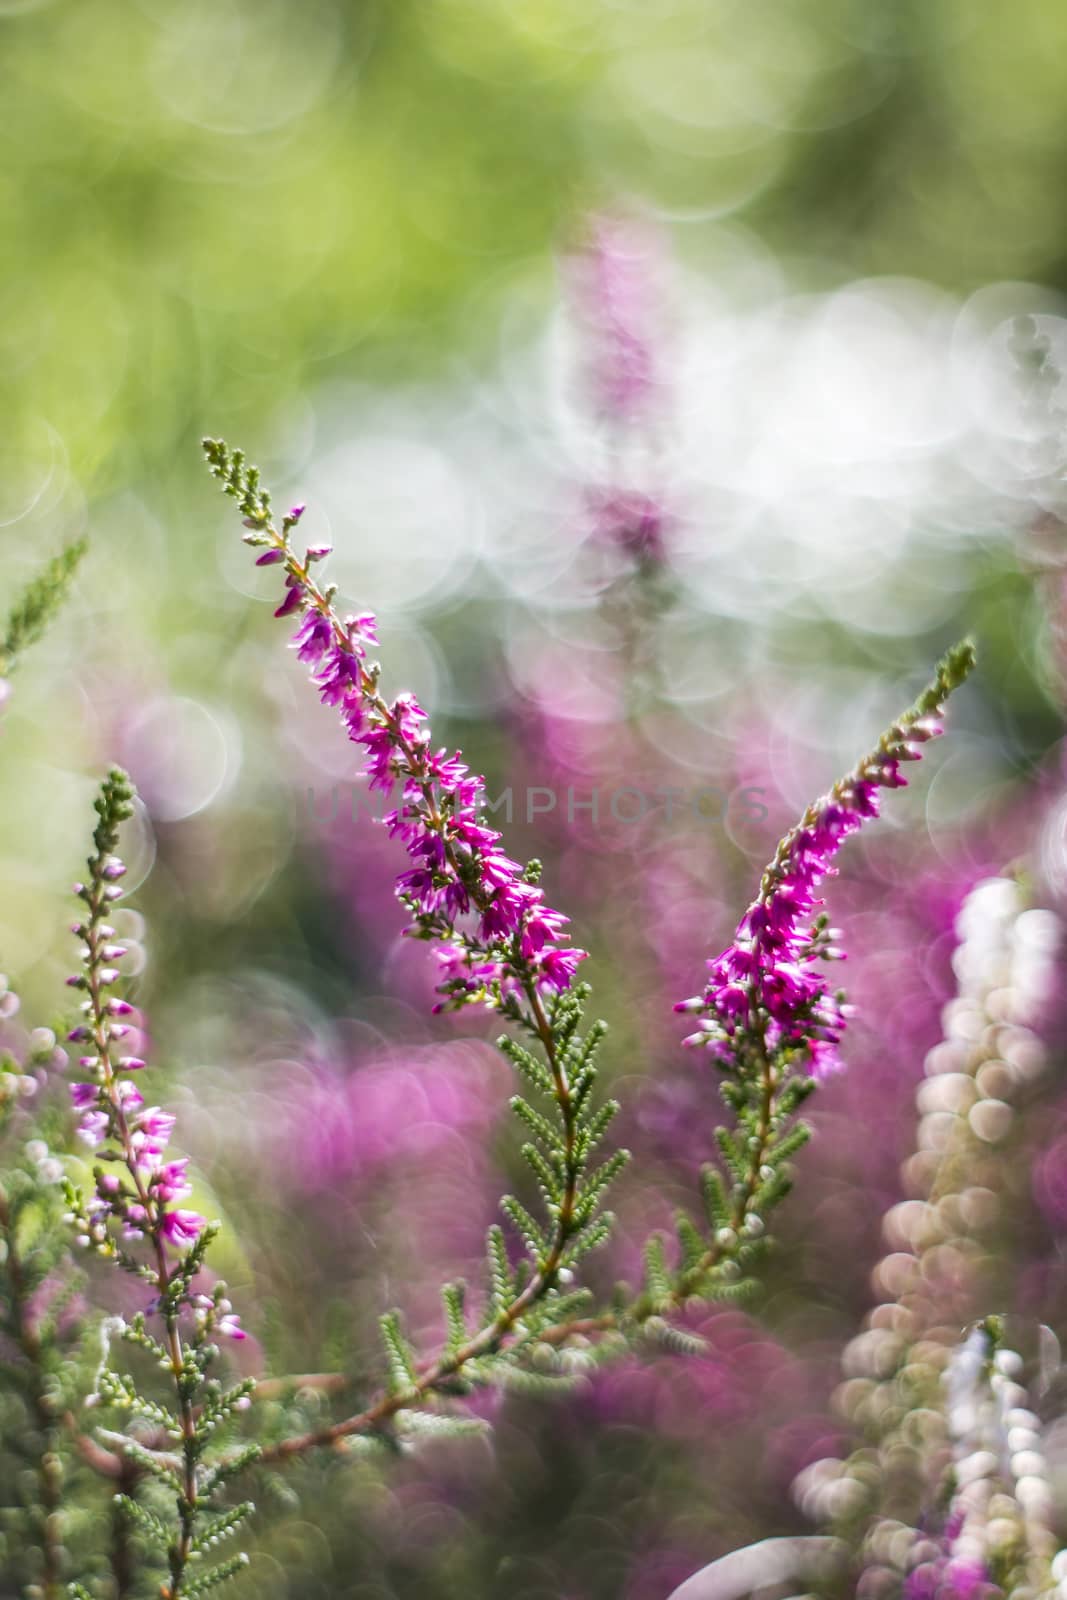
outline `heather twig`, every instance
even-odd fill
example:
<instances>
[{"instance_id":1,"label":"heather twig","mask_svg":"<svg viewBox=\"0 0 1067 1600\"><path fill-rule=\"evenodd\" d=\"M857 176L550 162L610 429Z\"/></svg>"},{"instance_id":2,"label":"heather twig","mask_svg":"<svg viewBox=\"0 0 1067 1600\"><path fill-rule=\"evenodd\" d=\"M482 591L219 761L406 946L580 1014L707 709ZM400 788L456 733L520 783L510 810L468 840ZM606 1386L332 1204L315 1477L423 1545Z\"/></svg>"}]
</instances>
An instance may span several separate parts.
<instances>
[{"instance_id":1,"label":"heather twig","mask_svg":"<svg viewBox=\"0 0 1067 1600\"><path fill-rule=\"evenodd\" d=\"M49 621L62 604L72 581L74 573L88 546L84 537L71 542L49 561L41 573L31 581L10 610L0 634L0 683L9 677L22 653L41 636Z\"/></svg>"},{"instance_id":2,"label":"heather twig","mask_svg":"<svg viewBox=\"0 0 1067 1600\"><path fill-rule=\"evenodd\" d=\"M163 1434L170 1448L158 1451L124 1434L108 1438L146 1475L158 1481L176 1505L176 1520L169 1524L133 1495L120 1495L121 1507L138 1533L165 1557L170 1576L160 1592L165 1600L201 1593L237 1569L233 1562L204 1572L198 1564L203 1551L236 1528L252 1509L248 1504L224 1510L212 1505L214 1493L226 1476L205 1460L214 1430L246 1405L254 1384L248 1379L226 1389L212 1374L219 1336L244 1337L220 1282L209 1295L198 1287L199 1276L218 1225L174 1203L188 1196L184 1161L165 1157L174 1118L156 1108L147 1108L133 1078L146 1062L124 1051L135 1009L114 992L121 978L117 963L125 955L106 919L122 892L119 881L126 871L116 852L121 823L132 815L134 791L124 772L111 770L96 802L98 818L87 881L75 887L86 913L73 930L83 942L81 969L69 982L83 995L83 1019L69 1037L88 1051L79 1062L89 1081L71 1087L83 1140L102 1149L103 1161L95 1171L95 1192L88 1198L68 1185L71 1220L81 1243L148 1285L152 1296L145 1311L113 1328L122 1340L145 1351L171 1377L173 1408L142 1394L132 1377L111 1370L107 1350L96 1381L99 1399L149 1422Z\"/></svg>"}]
</instances>

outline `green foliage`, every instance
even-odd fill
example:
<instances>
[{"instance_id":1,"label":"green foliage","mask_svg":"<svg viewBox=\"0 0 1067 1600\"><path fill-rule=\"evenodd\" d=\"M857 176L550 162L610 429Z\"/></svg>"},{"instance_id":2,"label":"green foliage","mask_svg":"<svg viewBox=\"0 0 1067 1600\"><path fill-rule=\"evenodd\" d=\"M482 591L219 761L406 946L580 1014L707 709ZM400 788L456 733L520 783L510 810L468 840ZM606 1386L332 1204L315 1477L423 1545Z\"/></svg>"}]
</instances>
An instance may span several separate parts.
<instances>
[{"instance_id":1,"label":"green foliage","mask_svg":"<svg viewBox=\"0 0 1067 1600\"><path fill-rule=\"evenodd\" d=\"M498 1046L514 1067L526 1077L534 1089L550 1096L553 1092L553 1081L547 1066L510 1036L504 1035L498 1041ZM522 1102L516 1097L511 1106L517 1111L517 1104ZM529 1115L536 1115L531 1110Z\"/></svg>"},{"instance_id":2,"label":"green foliage","mask_svg":"<svg viewBox=\"0 0 1067 1600\"><path fill-rule=\"evenodd\" d=\"M603 1140L617 1110L615 1103L595 1105L596 1055L607 1029L596 1022L583 1037L579 1030L589 988L581 985L555 998L544 1011L532 999L530 1011L518 1010L516 1018L541 1048L541 1057L509 1036L499 1040L500 1047L542 1102L536 1106L519 1094L511 1100L512 1110L531 1136L520 1149L531 1172L543 1215L539 1218L515 1195L504 1195L500 1207L519 1237L523 1253L513 1266L504 1230L496 1223L488 1229L486 1303L480 1326L472 1326L464 1284L446 1282L441 1291L445 1336L437 1356L420 1361L403 1330L399 1313L391 1311L379 1319L386 1367L386 1394L368 1410L363 1427L385 1440L391 1432L411 1434L465 1431L464 1420L435 1409L440 1395L464 1394L473 1386L491 1384L541 1391L572 1381L546 1337L591 1308L591 1297L586 1289L568 1287L575 1263L609 1238L613 1217L600 1209L603 1196L629 1157L618 1150L594 1167L589 1160ZM217 457L238 497L247 492L247 481L229 455Z\"/></svg>"},{"instance_id":3,"label":"green foliage","mask_svg":"<svg viewBox=\"0 0 1067 1600\"><path fill-rule=\"evenodd\" d=\"M560 1271L569 1271L582 1257L606 1243L610 1238L615 1222L614 1213L606 1212L576 1236L563 1250L560 1261Z\"/></svg>"},{"instance_id":4,"label":"green foliage","mask_svg":"<svg viewBox=\"0 0 1067 1600\"><path fill-rule=\"evenodd\" d=\"M106 1443L112 1443L142 1472L147 1472L156 1478L174 1493L181 1493L180 1464L178 1458L172 1454L165 1455L145 1447L135 1438L122 1434L115 1434L100 1429L100 1437Z\"/></svg>"},{"instance_id":5,"label":"green foliage","mask_svg":"<svg viewBox=\"0 0 1067 1600\"><path fill-rule=\"evenodd\" d=\"M258 1443L252 1442L242 1446L204 1470L201 1480L201 1494L206 1500L214 1495L220 1488L243 1473L256 1462L261 1453L261 1447Z\"/></svg>"},{"instance_id":6,"label":"green foliage","mask_svg":"<svg viewBox=\"0 0 1067 1600\"><path fill-rule=\"evenodd\" d=\"M619 1107L613 1100L595 1107L596 1057L606 1033L606 1023L594 1021L584 1038L579 1031L590 989L582 983L554 998L547 1017L550 1037L544 1062L507 1035L499 1041L500 1048L543 1101L538 1108L520 1094L511 1099L512 1109L533 1137L522 1146L522 1154L533 1174L547 1223L541 1225L518 1199L507 1195L501 1203L537 1270L550 1278L607 1238L611 1224L599 1215L602 1198L630 1159L625 1151L616 1151L597 1167L589 1167L590 1157L601 1143Z\"/></svg>"},{"instance_id":7,"label":"green foliage","mask_svg":"<svg viewBox=\"0 0 1067 1600\"><path fill-rule=\"evenodd\" d=\"M164 1554L172 1576L164 1592L172 1600L215 1588L245 1563L242 1556L202 1576L195 1565L200 1553L234 1532L254 1509L249 1501L228 1507L218 1501L221 1490L255 1461L260 1449L255 1443L211 1459L209 1449L249 1398L256 1385L249 1378L225 1388L211 1373L218 1353L212 1337L220 1304L224 1303L225 1285L218 1283L213 1292L213 1307L185 1335L180 1369L175 1371L169 1351L145 1331L141 1317L117 1329L122 1339L152 1356L154 1368L165 1367L178 1399L177 1410L145 1392L132 1372L116 1372L105 1362L97 1376L97 1400L137 1418L143 1427L140 1436L100 1428L98 1436L136 1468L139 1494L117 1497L124 1516L149 1549ZM173 1330L190 1298L193 1272L185 1258L160 1297L163 1327ZM144 1440L152 1436L169 1442L169 1448L151 1448Z\"/></svg>"},{"instance_id":8,"label":"green foliage","mask_svg":"<svg viewBox=\"0 0 1067 1600\"><path fill-rule=\"evenodd\" d=\"M545 1231L533 1218L527 1209L513 1196L507 1195L502 1198L501 1208L513 1225L529 1255L533 1258L539 1269L543 1266L549 1255L550 1249L548 1236Z\"/></svg>"},{"instance_id":9,"label":"green foliage","mask_svg":"<svg viewBox=\"0 0 1067 1600\"><path fill-rule=\"evenodd\" d=\"M672 1298L673 1286L667 1264L663 1238L654 1234L646 1243L644 1254L645 1290L650 1305L657 1310L670 1304Z\"/></svg>"},{"instance_id":10,"label":"green foliage","mask_svg":"<svg viewBox=\"0 0 1067 1600\"><path fill-rule=\"evenodd\" d=\"M729 1208L724 1184L721 1175L715 1166L709 1163L701 1169L701 1185L708 1224L713 1234L729 1225Z\"/></svg>"},{"instance_id":11,"label":"green foliage","mask_svg":"<svg viewBox=\"0 0 1067 1600\"><path fill-rule=\"evenodd\" d=\"M253 1514L255 1508L251 1502L246 1501L227 1509L201 1527L192 1543L192 1554L197 1555L207 1549L212 1548L231 1536L244 1521Z\"/></svg>"},{"instance_id":12,"label":"green foliage","mask_svg":"<svg viewBox=\"0 0 1067 1600\"><path fill-rule=\"evenodd\" d=\"M697 1269L706 1252L705 1238L686 1212L678 1212L675 1222L679 1248L679 1260L683 1272L689 1272ZM720 1224L712 1224L716 1231Z\"/></svg>"},{"instance_id":13,"label":"green foliage","mask_svg":"<svg viewBox=\"0 0 1067 1600\"><path fill-rule=\"evenodd\" d=\"M224 494L236 500L241 514L253 530L268 523L270 519L271 496L261 487L259 467L246 463L243 450L237 449L231 451L222 439L203 438L202 446L210 471L222 484ZM259 543L253 536L247 543Z\"/></svg>"},{"instance_id":14,"label":"green foliage","mask_svg":"<svg viewBox=\"0 0 1067 1600\"><path fill-rule=\"evenodd\" d=\"M488 1424L480 1418L422 1410L409 1410L401 1413L397 1422L397 1431L414 1439L426 1437L443 1438L467 1437L485 1434Z\"/></svg>"},{"instance_id":15,"label":"green foliage","mask_svg":"<svg viewBox=\"0 0 1067 1600\"><path fill-rule=\"evenodd\" d=\"M182 1436L181 1424L176 1413L168 1407L141 1393L131 1375L115 1372L105 1366L98 1375L97 1397L106 1404L127 1412L165 1431L171 1439L180 1440Z\"/></svg>"},{"instance_id":16,"label":"green foliage","mask_svg":"<svg viewBox=\"0 0 1067 1600\"><path fill-rule=\"evenodd\" d=\"M195 1577L185 1583L182 1593L189 1600L214 1590L231 1578L236 1576L250 1562L247 1553L241 1552L204 1574Z\"/></svg>"},{"instance_id":17,"label":"green foliage","mask_svg":"<svg viewBox=\"0 0 1067 1600\"><path fill-rule=\"evenodd\" d=\"M442 1287L442 1298L446 1328L446 1341L445 1350L449 1358L454 1358L466 1342L467 1336L465 1305L465 1284L458 1283L446 1284Z\"/></svg>"},{"instance_id":18,"label":"green foliage","mask_svg":"<svg viewBox=\"0 0 1067 1600\"><path fill-rule=\"evenodd\" d=\"M55 1595L64 1573L70 1519L63 1512L63 1486L72 1471L62 1414L73 1402L73 1361L81 1336L81 1319L73 1302L81 1287L62 1222L62 1194L56 1183L40 1177L41 1165L24 1149L6 1157L0 1194L0 1466L13 1487L19 1484L19 1503L9 1508L0 1540L0 1556L9 1573L41 1584L47 1597Z\"/></svg>"},{"instance_id":19,"label":"green foliage","mask_svg":"<svg viewBox=\"0 0 1067 1600\"><path fill-rule=\"evenodd\" d=\"M82 538L71 542L49 561L39 575L31 581L8 614L0 639L0 679L9 676L24 651L40 638L50 621L64 602L75 572L87 548L87 541Z\"/></svg>"},{"instance_id":20,"label":"green foliage","mask_svg":"<svg viewBox=\"0 0 1067 1600\"><path fill-rule=\"evenodd\" d=\"M142 1536L164 1554L168 1551L171 1541L171 1530L167 1523L130 1496L121 1494L115 1496L115 1503Z\"/></svg>"},{"instance_id":21,"label":"green foliage","mask_svg":"<svg viewBox=\"0 0 1067 1600\"><path fill-rule=\"evenodd\" d=\"M493 1223L487 1233L487 1252L489 1297L494 1316L500 1316L510 1304L516 1293L515 1277L509 1262L505 1237L499 1225Z\"/></svg>"},{"instance_id":22,"label":"green foliage","mask_svg":"<svg viewBox=\"0 0 1067 1600\"><path fill-rule=\"evenodd\" d=\"M415 1356L403 1334L398 1312L389 1312L380 1317L380 1326L385 1353L389 1387L391 1393L395 1395L408 1395L419 1386Z\"/></svg>"},{"instance_id":23,"label":"green foliage","mask_svg":"<svg viewBox=\"0 0 1067 1600\"><path fill-rule=\"evenodd\" d=\"M650 1315L641 1324L641 1336L643 1340L672 1354L687 1357L699 1357L707 1352L708 1345L706 1340L657 1315Z\"/></svg>"}]
</instances>

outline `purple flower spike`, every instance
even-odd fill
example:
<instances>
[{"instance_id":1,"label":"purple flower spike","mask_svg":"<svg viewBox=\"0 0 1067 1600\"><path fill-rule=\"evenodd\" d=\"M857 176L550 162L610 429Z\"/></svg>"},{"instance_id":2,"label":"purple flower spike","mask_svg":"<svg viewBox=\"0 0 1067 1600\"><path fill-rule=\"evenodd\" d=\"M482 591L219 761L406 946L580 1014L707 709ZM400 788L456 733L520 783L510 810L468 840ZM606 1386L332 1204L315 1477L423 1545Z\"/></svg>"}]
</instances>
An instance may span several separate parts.
<instances>
[{"instance_id":1,"label":"purple flower spike","mask_svg":"<svg viewBox=\"0 0 1067 1600\"><path fill-rule=\"evenodd\" d=\"M275 616L304 613L291 644L308 667L322 703L337 710L350 740L362 748L362 765L372 790L392 794L398 803L383 820L392 836L401 839L412 864L397 879L397 895L413 917L407 933L438 943L444 950L440 991L449 1007L473 1001L499 1007L507 998L569 989L585 952L568 946L565 917L547 907L535 875L503 853L500 834L482 821L485 784L453 753L434 751L426 714L411 694L401 694L389 705L378 692L377 672L367 667L368 648L377 644L376 618L369 611L340 619L331 607L331 590L321 591L308 575L308 566L328 554L328 545L312 546L301 565L288 542L288 532L303 506L289 512L280 535L266 524L272 554L287 565L286 595Z\"/></svg>"},{"instance_id":2,"label":"purple flower spike","mask_svg":"<svg viewBox=\"0 0 1067 1600\"><path fill-rule=\"evenodd\" d=\"M824 878L833 873L832 860L847 838L879 812L878 790L904 786L899 763L920 753L922 745L942 732L941 712L948 695L965 679L974 663L974 648L966 642L948 653L920 700L885 733L876 749L807 811L800 824L784 838L763 877L759 895L742 918L730 947L709 963L710 981L701 1000L680 1002L675 1010L702 1012L699 1029L684 1042L709 1048L726 1069L750 1056L781 1057L819 1080L841 1068L838 1047L849 1015L840 994L830 989L822 963L843 958L816 891Z\"/></svg>"}]
</instances>

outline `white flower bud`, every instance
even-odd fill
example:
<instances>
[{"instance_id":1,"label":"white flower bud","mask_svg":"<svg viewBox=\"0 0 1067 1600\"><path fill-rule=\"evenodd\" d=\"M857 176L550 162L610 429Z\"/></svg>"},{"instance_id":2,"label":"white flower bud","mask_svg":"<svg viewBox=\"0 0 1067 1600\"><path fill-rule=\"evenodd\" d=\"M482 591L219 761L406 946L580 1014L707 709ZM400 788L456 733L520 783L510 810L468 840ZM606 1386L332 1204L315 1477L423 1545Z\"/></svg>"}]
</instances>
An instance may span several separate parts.
<instances>
[{"instance_id":1,"label":"white flower bud","mask_svg":"<svg viewBox=\"0 0 1067 1600\"><path fill-rule=\"evenodd\" d=\"M972 1106L968 1119L972 1130L979 1139L989 1143L996 1143L1003 1139L1009 1131L1013 1118L1012 1108L1001 1100L983 1100Z\"/></svg>"}]
</instances>

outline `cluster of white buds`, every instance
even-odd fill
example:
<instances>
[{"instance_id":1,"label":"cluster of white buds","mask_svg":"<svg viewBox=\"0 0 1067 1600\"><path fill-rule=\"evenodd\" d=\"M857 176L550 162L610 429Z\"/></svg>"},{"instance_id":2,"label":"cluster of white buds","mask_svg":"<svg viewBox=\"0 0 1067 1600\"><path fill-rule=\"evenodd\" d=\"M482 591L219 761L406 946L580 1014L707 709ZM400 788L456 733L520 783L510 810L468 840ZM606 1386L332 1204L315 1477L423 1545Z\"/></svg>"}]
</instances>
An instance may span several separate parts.
<instances>
[{"instance_id":1,"label":"cluster of white buds","mask_svg":"<svg viewBox=\"0 0 1067 1600\"><path fill-rule=\"evenodd\" d=\"M1038 1594L1055 1594L1067 1598L1067 1582L1056 1582L1067 1578L1067 1557L1056 1556L1057 1544L1053 1533L1054 1503L1042 1421L1030 1407L1029 1396L1018 1380L1024 1367L1020 1354L1002 1345L994 1361L995 1371L990 1384L996 1410L996 1433L999 1457L1004 1465L1005 1482L989 1508L988 1545L994 1552L1011 1546L1018 1552L1008 1600L1034 1600Z\"/></svg>"},{"instance_id":2,"label":"cluster of white buds","mask_svg":"<svg viewBox=\"0 0 1067 1600\"><path fill-rule=\"evenodd\" d=\"M993 1340L987 1326L975 1326L953 1353L945 1375L946 1413L953 1458L952 1473L956 1485L947 1520L947 1566L986 1577L997 1557L1002 1563L1011 1560L1021 1532L1013 1502L997 1491L1003 1487L999 1395L1008 1380L1004 1368L1017 1371L1022 1361L1011 1351L992 1355Z\"/></svg>"},{"instance_id":3,"label":"cluster of white buds","mask_svg":"<svg viewBox=\"0 0 1067 1600\"><path fill-rule=\"evenodd\" d=\"M988 1325L978 1325L954 1353L946 1375L946 1413L953 1450L952 1474L956 1485L946 1522L946 1544L931 1576L952 1581L956 1574L980 1583L995 1581L1009 1600L1063 1600L1067 1595L1067 1552L1058 1554L1053 1530L1054 1506L1042 1422L1029 1407L1029 1395L1020 1380L1025 1365L1021 1355L1000 1342L994 1354L994 1334Z\"/></svg>"},{"instance_id":4,"label":"cluster of white buds","mask_svg":"<svg viewBox=\"0 0 1067 1600\"><path fill-rule=\"evenodd\" d=\"M1022 1364L1013 1351L997 1352L981 1405L967 1387L981 1342L990 1340L979 1328L959 1347L959 1329L978 1314L985 1254L981 1241L1001 1210L995 1149L1011 1130L1016 1105L1045 1067L1045 1049L1035 1028L1050 995L1061 925L1052 912L1028 908L1017 882L998 877L981 883L967 897L957 922L956 997L944 1008L942 1041L929 1052L917 1094L917 1150L903 1165L906 1198L889 1210L882 1225L889 1249L871 1275L878 1302L843 1354L843 1381L834 1395L837 1410L870 1441L845 1461L826 1459L807 1468L794 1484L794 1497L807 1515L851 1533L865 1562L857 1593L865 1597L898 1594L908 1582L921 1593L921 1571L947 1559L944 1542L916 1534L922 1508L933 1504L948 1472L959 1486L961 1526L953 1531L953 1562L984 1563L991 1545L1028 1552L1024 1567L1049 1569L1048 1478L1036 1469L1035 1426L1015 1378ZM1026 1600L1040 1590L1020 1588L1016 1600ZM1000 1442L974 1444L985 1432Z\"/></svg>"}]
</instances>

